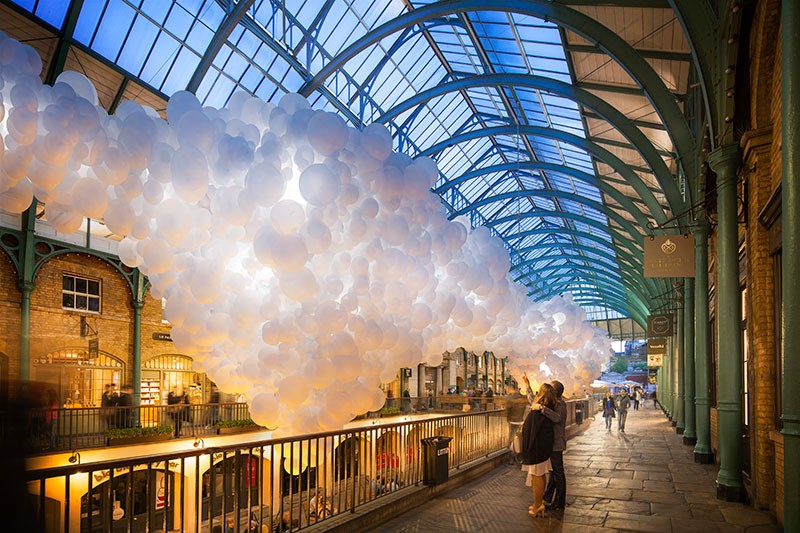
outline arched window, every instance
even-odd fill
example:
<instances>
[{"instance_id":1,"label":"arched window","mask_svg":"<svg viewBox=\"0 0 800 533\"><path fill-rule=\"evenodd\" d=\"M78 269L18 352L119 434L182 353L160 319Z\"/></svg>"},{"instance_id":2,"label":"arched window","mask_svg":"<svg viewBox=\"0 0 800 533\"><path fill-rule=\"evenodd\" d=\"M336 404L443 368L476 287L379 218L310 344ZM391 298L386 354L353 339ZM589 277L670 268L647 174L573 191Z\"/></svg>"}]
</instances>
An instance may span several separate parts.
<instances>
[{"instance_id":1,"label":"arched window","mask_svg":"<svg viewBox=\"0 0 800 533\"><path fill-rule=\"evenodd\" d=\"M120 388L125 375L125 365L122 359L101 350L95 358L87 348L81 348L69 348L52 352L32 359L34 380L56 390L60 405L64 407L99 407L105 384L114 383Z\"/></svg>"}]
</instances>

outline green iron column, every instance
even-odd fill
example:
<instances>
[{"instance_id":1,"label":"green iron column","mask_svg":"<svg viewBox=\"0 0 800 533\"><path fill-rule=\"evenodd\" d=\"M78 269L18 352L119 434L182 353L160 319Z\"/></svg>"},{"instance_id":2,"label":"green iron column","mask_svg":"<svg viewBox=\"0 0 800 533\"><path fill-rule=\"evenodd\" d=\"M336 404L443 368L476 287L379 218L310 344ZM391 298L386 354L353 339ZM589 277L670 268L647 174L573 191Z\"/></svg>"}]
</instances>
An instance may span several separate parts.
<instances>
[{"instance_id":1,"label":"green iron column","mask_svg":"<svg viewBox=\"0 0 800 533\"><path fill-rule=\"evenodd\" d=\"M686 278L684 290L684 414L685 423L683 437L684 444L694 446L696 441L695 391L694 344L695 330L694 326L695 312L694 294L695 288L694 278Z\"/></svg>"},{"instance_id":2,"label":"green iron column","mask_svg":"<svg viewBox=\"0 0 800 533\"><path fill-rule=\"evenodd\" d=\"M676 384L675 425L677 434L683 434L685 428L684 391L684 358L685 354L684 345L685 340L684 321L685 312L683 300L684 292L684 284L679 284L678 289L679 305L677 314L676 335L675 366Z\"/></svg>"},{"instance_id":3,"label":"green iron column","mask_svg":"<svg viewBox=\"0 0 800 533\"><path fill-rule=\"evenodd\" d=\"M132 355L133 377L133 401L134 405L139 405L141 397L141 311L145 302L133 300L132 304L133 308L133 351Z\"/></svg>"},{"instance_id":4,"label":"green iron column","mask_svg":"<svg viewBox=\"0 0 800 533\"><path fill-rule=\"evenodd\" d=\"M144 306L144 302L146 287L146 283L143 275L139 269L135 269L133 273L133 278L132 287L133 297L131 302L133 309L133 348L132 359L133 373L132 377L133 381L133 399L134 405L139 405L141 397L141 311Z\"/></svg>"},{"instance_id":5,"label":"green iron column","mask_svg":"<svg viewBox=\"0 0 800 533\"><path fill-rule=\"evenodd\" d=\"M740 331L741 319L741 307L739 281L737 187L737 170L740 159L737 145L729 144L717 149L709 154L708 161L717 178L718 232L718 258L717 309L719 369L718 411L720 468L717 480L717 498L729 501L740 501L744 493L741 471L742 436L741 403L742 372Z\"/></svg>"},{"instance_id":6,"label":"green iron column","mask_svg":"<svg viewBox=\"0 0 800 533\"><path fill-rule=\"evenodd\" d=\"M677 415L676 411L677 395L677 367L676 363L677 355L677 345L676 341L677 331L677 327L675 333L670 338L670 347L669 372L668 378L669 386L669 411L670 419L674 428L677 424Z\"/></svg>"},{"instance_id":7,"label":"green iron column","mask_svg":"<svg viewBox=\"0 0 800 533\"><path fill-rule=\"evenodd\" d=\"M709 224L705 218L697 222L694 232L695 240L695 341L694 350L696 422L696 434L697 440L694 450L695 462L703 464L712 464L714 460L710 438L710 360L708 352L709 328L708 285L708 246Z\"/></svg>"},{"instance_id":8,"label":"green iron column","mask_svg":"<svg viewBox=\"0 0 800 533\"><path fill-rule=\"evenodd\" d=\"M31 294L34 288L33 278L35 263L35 251L34 244L37 201L34 197L33 203L22 215L21 225L22 241L20 245L19 262L18 286L21 292L20 327L19 366L19 381L22 388L21 392L24 396L27 392L27 386L30 380L30 314L31 310L30 306Z\"/></svg>"},{"instance_id":9,"label":"green iron column","mask_svg":"<svg viewBox=\"0 0 800 533\"><path fill-rule=\"evenodd\" d=\"M671 336L667 338L667 350L664 357L663 377L664 387L664 394L661 401L662 401L664 407L665 413L669 420L672 420L672 416L673 412L672 407L672 385L671 381L672 377L673 341L672 343L673 337Z\"/></svg>"},{"instance_id":10,"label":"green iron column","mask_svg":"<svg viewBox=\"0 0 800 533\"><path fill-rule=\"evenodd\" d=\"M800 5L796 2L784 0L782 4L782 167L782 271L786 281L782 285L783 319L783 411L782 415L784 444L784 531L800 531L800 446L800 397L796 385L800 379L800 293L797 283L787 281L797 274L800 264L800 162L800 66L797 61L800 48Z\"/></svg>"}]
</instances>

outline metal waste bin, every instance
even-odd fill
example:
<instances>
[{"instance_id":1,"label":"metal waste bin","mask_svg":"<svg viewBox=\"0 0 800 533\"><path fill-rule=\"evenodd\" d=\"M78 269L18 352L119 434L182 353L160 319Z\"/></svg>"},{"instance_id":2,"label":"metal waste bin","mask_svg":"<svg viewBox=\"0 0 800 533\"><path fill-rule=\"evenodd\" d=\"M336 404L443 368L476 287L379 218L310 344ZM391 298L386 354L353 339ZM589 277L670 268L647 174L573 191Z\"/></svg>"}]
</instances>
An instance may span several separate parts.
<instances>
[{"instance_id":1,"label":"metal waste bin","mask_svg":"<svg viewBox=\"0 0 800 533\"><path fill-rule=\"evenodd\" d=\"M443 436L435 436L422 439L424 472L423 473L423 483L430 485L436 485L446 482L449 478L449 467L448 463L449 455L449 444L452 438Z\"/></svg>"},{"instance_id":2,"label":"metal waste bin","mask_svg":"<svg viewBox=\"0 0 800 533\"><path fill-rule=\"evenodd\" d=\"M576 407L575 415L576 423L577 424L579 425L583 423L584 418L583 416L583 412L582 408L578 407Z\"/></svg>"}]
</instances>

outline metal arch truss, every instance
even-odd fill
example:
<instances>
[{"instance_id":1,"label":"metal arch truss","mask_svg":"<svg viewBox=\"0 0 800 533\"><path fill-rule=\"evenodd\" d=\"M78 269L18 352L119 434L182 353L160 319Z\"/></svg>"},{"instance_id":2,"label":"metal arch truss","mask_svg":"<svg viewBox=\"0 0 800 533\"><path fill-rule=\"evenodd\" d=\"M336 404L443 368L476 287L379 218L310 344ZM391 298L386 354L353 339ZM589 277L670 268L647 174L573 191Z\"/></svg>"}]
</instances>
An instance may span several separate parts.
<instances>
[{"instance_id":1,"label":"metal arch truss","mask_svg":"<svg viewBox=\"0 0 800 533\"><path fill-rule=\"evenodd\" d=\"M597 188L619 203L623 208L633 216L642 228L648 227L648 219L639 207L627 196L623 194L607 182L596 176L568 166L538 161L525 161L516 163L507 163L478 168L448 181L444 184L434 189L433 193L441 194L458 185L487 174L520 170L535 170L552 172L570 176L593 186Z\"/></svg>"},{"instance_id":2,"label":"metal arch truss","mask_svg":"<svg viewBox=\"0 0 800 533\"><path fill-rule=\"evenodd\" d=\"M602 99L583 89L555 80L543 77L525 74L485 74L487 75L469 76L437 85L430 89L421 92L398 104L376 120L384 124L404 112L424 104L430 100L449 93L479 87L498 87L513 86L541 90L570 99L581 105L593 110L621 132L641 155L653 171L666 197L673 212L681 212L684 207L684 201L673 177L663 159L648 138L622 113Z\"/></svg>"},{"instance_id":3,"label":"metal arch truss","mask_svg":"<svg viewBox=\"0 0 800 533\"><path fill-rule=\"evenodd\" d=\"M526 125L506 125L473 130L442 141L429 147L417 155L422 156L431 156L444 149L453 145L488 136L517 135L528 135L561 141L585 150L590 154L610 166L625 179L628 184L636 191L649 210L651 215L661 224L667 221L668 217L654 195L641 178L633 170L614 154L591 141L573 134L552 128Z\"/></svg>"},{"instance_id":4,"label":"metal arch truss","mask_svg":"<svg viewBox=\"0 0 800 533\"><path fill-rule=\"evenodd\" d=\"M506 0L500 5L493 5L483 0L443 0L414 10L395 18L374 29L342 51L322 68L314 78L304 84L298 92L307 96L322 86L326 80L362 51L390 36L409 27L422 24L427 21L449 15L469 12L500 11L521 14L551 22L574 32L587 39L619 63L640 87L664 123L676 148L681 165L687 170L687 175L694 176L695 150L696 142L686 119L672 94L646 59L617 34L590 17L566 6L554 3L550 0Z\"/></svg>"},{"instance_id":5,"label":"metal arch truss","mask_svg":"<svg viewBox=\"0 0 800 533\"><path fill-rule=\"evenodd\" d=\"M23 231L2 227L0 231L0 247L7 255L14 266L19 280L26 280L35 281L36 276L41 267L49 260L60 255L76 253L92 256L102 261L117 271L125 280L131 292L132 299L142 302L149 283L137 268L128 267L116 256L77 246L73 246L57 241L35 236L33 240L33 251L34 259L29 272L24 272L26 268L24 258Z\"/></svg>"}]
</instances>

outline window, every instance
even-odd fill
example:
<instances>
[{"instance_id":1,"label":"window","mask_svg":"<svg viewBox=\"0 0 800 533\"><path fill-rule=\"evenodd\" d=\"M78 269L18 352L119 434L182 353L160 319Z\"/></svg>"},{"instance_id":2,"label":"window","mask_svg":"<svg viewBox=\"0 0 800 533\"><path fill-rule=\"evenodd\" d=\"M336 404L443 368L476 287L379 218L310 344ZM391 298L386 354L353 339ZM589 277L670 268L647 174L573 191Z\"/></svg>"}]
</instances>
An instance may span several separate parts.
<instances>
[{"instance_id":1,"label":"window","mask_svg":"<svg viewBox=\"0 0 800 533\"><path fill-rule=\"evenodd\" d=\"M65 273L63 274L62 291L62 307L65 309L71 309L96 313L100 313L100 281L81 277Z\"/></svg>"}]
</instances>

